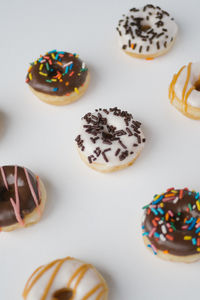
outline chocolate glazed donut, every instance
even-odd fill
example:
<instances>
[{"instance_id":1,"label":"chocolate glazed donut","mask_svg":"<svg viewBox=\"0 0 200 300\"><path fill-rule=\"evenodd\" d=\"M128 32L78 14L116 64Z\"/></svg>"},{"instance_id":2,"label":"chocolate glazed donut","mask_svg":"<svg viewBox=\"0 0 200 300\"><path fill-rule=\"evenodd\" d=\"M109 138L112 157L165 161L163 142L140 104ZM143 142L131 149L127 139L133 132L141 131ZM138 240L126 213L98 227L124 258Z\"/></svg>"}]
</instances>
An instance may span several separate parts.
<instances>
[{"instance_id":1,"label":"chocolate glazed donut","mask_svg":"<svg viewBox=\"0 0 200 300\"><path fill-rule=\"evenodd\" d=\"M9 231L21 226L25 226L31 223L35 223L40 217L44 206L44 197L45 195L43 186L38 176L36 176L29 170L23 167L15 166L4 166L0 168L0 228L4 231ZM37 217L34 216L34 210L37 214ZM29 218L31 214L31 218L27 219Z\"/></svg>"},{"instance_id":2,"label":"chocolate glazed donut","mask_svg":"<svg viewBox=\"0 0 200 300\"><path fill-rule=\"evenodd\" d=\"M200 258L200 204L199 193L192 191L190 191L186 188L181 190L172 188L167 190L165 193L159 195L155 195L153 201L148 205L144 207L145 211L144 218L142 226L145 243L148 247L152 249L155 254L165 259L189 262L196 260Z\"/></svg>"},{"instance_id":3,"label":"chocolate glazed donut","mask_svg":"<svg viewBox=\"0 0 200 300\"><path fill-rule=\"evenodd\" d=\"M54 95L62 96L68 94L75 91L84 84L88 71L86 67L84 62L79 59L77 54L73 54L66 52L53 50L49 52L42 56L32 64L28 71L26 81L31 87L40 92L56 96Z\"/></svg>"}]
</instances>

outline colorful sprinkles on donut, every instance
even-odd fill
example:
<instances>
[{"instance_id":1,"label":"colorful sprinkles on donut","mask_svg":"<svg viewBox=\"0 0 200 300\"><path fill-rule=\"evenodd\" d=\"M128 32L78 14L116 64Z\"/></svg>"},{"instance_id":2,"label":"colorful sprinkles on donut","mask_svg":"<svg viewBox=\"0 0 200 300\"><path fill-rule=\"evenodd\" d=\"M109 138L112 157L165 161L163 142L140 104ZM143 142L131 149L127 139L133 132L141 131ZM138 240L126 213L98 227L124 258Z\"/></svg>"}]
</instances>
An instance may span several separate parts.
<instances>
[{"instance_id":1,"label":"colorful sprinkles on donut","mask_svg":"<svg viewBox=\"0 0 200 300\"><path fill-rule=\"evenodd\" d=\"M139 58L153 59L154 57L162 55L170 49L176 37L178 28L174 20L169 13L163 10L158 6L149 4L139 9L137 8L132 8L127 15L123 15L118 24L117 29L118 34L121 47L126 53Z\"/></svg>"},{"instance_id":2,"label":"colorful sprinkles on donut","mask_svg":"<svg viewBox=\"0 0 200 300\"><path fill-rule=\"evenodd\" d=\"M164 194L155 195L152 202L144 207L144 216L142 224L143 237L146 245L152 250L154 254L166 259L177 261L185 261L190 262L198 259L200 252L200 196L198 192L190 191L186 188L180 190L178 189L170 188Z\"/></svg>"},{"instance_id":3,"label":"colorful sprinkles on donut","mask_svg":"<svg viewBox=\"0 0 200 300\"><path fill-rule=\"evenodd\" d=\"M85 63L80 60L78 55L62 51L53 50L43 55L30 65L26 79L26 81L38 97L42 100L52 102L52 101L56 102L60 101L63 105L65 101L72 102L67 98L70 98L73 94L73 98L78 98L82 93L84 89L84 84L88 82L88 69ZM39 97L42 95L44 97ZM46 97L51 96L53 97Z\"/></svg>"},{"instance_id":4,"label":"colorful sprinkles on donut","mask_svg":"<svg viewBox=\"0 0 200 300\"><path fill-rule=\"evenodd\" d=\"M122 111L116 107L115 108L105 109L96 109L94 113L87 113L82 119L81 133L77 136L76 141L82 159L91 167L99 171L107 172L110 171L114 171L123 168L132 164L135 160L143 148L145 142L145 138L141 129L141 123L134 120L132 115L126 111Z\"/></svg>"}]
</instances>

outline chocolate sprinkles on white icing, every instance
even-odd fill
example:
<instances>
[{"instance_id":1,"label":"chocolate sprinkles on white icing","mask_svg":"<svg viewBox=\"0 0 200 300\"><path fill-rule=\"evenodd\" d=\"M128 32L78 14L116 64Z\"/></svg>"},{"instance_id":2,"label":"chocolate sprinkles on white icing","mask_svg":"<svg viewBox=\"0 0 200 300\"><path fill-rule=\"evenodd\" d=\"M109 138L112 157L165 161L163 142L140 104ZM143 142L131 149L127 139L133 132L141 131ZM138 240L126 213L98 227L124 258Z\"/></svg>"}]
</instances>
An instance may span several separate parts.
<instances>
[{"instance_id":1,"label":"chocolate sprinkles on white icing","mask_svg":"<svg viewBox=\"0 0 200 300\"><path fill-rule=\"evenodd\" d=\"M151 55L162 51L170 46L176 36L178 28L173 18L169 14L169 13L161 9L160 7L149 4L140 9L132 8L127 15L123 15L123 19L118 22L117 31L119 35L119 38L122 49L130 53L147 54Z\"/></svg>"},{"instance_id":2,"label":"chocolate sprinkles on white icing","mask_svg":"<svg viewBox=\"0 0 200 300\"><path fill-rule=\"evenodd\" d=\"M144 134L141 130L141 123L134 120L132 114L114 107L109 109L96 109L94 113L87 113L82 119L82 123L81 132L75 140L79 148L87 158L90 165L94 162L101 164L107 164L111 166L128 163L134 159L144 146L145 140Z\"/></svg>"}]
</instances>

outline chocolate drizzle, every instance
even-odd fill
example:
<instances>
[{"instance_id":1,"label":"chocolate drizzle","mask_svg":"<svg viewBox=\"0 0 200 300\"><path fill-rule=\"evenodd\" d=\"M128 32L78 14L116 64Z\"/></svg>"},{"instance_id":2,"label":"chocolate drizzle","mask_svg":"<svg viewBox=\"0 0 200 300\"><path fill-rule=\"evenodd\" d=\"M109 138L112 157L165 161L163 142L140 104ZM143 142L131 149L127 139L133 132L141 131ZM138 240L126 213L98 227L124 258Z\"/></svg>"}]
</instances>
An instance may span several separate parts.
<instances>
[{"instance_id":1,"label":"chocolate drizzle","mask_svg":"<svg viewBox=\"0 0 200 300\"><path fill-rule=\"evenodd\" d=\"M84 83L88 74L88 70L84 63L78 58L78 55L60 51L53 50L40 57L39 59L32 63L28 71L26 81L31 87L40 92L51 95L57 95L59 96L68 95L73 92L78 92L78 90Z\"/></svg>"},{"instance_id":2,"label":"chocolate drizzle","mask_svg":"<svg viewBox=\"0 0 200 300\"><path fill-rule=\"evenodd\" d=\"M104 163L109 163L112 158L110 157L116 157L119 162L125 160L128 156L132 156L134 153L133 149L126 145L127 139L132 138L134 143L134 138L141 144L145 142L145 138L141 138L142 133L140 129L141 123L133 119L133 116L126 111L122 111L116 107L108 109L96 109L95 113L93 114L89 112L82 118L83 122L83 128L84 134L89 135L89 140L92 145L97 143L97 147L88 155L88 161L90 164L97 160L101 156L103 159ZM87 146L84 140L84 135L78 135L76 139L77 145L81 151L85 151ZM110 117L116 119L116 124L119 122L121 128L121 122L123 122L124 129L113 126L112 121L108 121Z\"/></svg>"},{"instance_id":3,"label":"chocolate drizzle","mask_svg":"<svg viewBox=\"0 0 200 300\"><path fill-rule=\"evenodd\" d=\"M153 247L154 254L158 250L164 251L164 252L179 256L185 256L195 254L200 252L200 238L199 234L200 230L199 224L200 218L200 204L199 193L189 191L188 189L178 190L173 188L160 195L156 195L151 203L145 207L145 217L142 225L143 231L143 236L146 236L150 242L149 247Z\"/></svg>"},{"instance_id":4,"label":"chocolate drizzle","mask_svg":"<svg viewBox=\"0 0 200 300\"><path fill-rule=\"evenodd\" d=\"M1 167L0 178L0 227L3 227L11 225L23 220L26 215L30 213L36 208L36 204L29 184L27 178L30 180L31 188L33 188L33 191L38 201L38 205L40 202L38 188L38 182L36 176L30 171L26 169L21 167L11 166L5 166ZM17 221L17 219L17 197L19 197L19 216ZM17 174L17 177L14 175Z\"/></svg>"}]
</instances>

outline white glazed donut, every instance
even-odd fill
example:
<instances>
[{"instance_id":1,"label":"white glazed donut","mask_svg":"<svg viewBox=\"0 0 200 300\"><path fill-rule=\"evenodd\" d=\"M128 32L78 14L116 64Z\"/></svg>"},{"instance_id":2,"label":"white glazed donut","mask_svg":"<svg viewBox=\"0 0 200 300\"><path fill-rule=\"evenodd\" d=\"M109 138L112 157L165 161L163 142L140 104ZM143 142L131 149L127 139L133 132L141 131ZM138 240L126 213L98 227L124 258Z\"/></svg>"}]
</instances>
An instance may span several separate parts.
<instances>
[{"instance_id":1,"label":"white glazed donut","mask_svg":"<svg viewBox=\"0 0 200 300\"><path fill-rule=\"evenodd\" d=\"M200 61L195 63L190 63L186 66L184 66L180 69L178 73L174 75L171 83L169 89L169 97L173 105L186 116L195 119L200 119Z\"/></svg>"},{"instance_id":2,"label":"white glazed donut","mask_svg":"<svg viewBox=\"0 0 200 300\"><path fill-rule=\"evenodd\" d=\"M106 284L103 278L93 266L85 263L79 260L69 257L65 258L56 260L44 266L39 267L31 276L27 282L23 294L23 298L27 300L96 300L107 300L108 289Z\"/></svg>"},{"instance_id":3,"label":"white glazed donut","mask_svg":"<svg viewBox=\"0 0 200 300\"><path fill-rule=\"evenodd\" d=\"M140 122L134 120L132 115L115 107L116 108L104 109L96 109L94 113L87 113L82 119L81 131L76 140L80 156L86 164L97 171L106 172L115 171L126 167L133 164L143 148L144 147L145 139L144 135L140 128L141 124Z\"/></svg>"},{"instance_id":4,"label":"white glazed donut","mask_svg":"<svg viewBox=\"0 0 200 300\"><path fill-rule=\"evenodd\" d=\"M127 15L123 15L123 18L119 20L117 29L119 36L119 41L122 49L128 54L135 57L148 59L152 59L165 53L170 49L175 40L177 33L178 29L177 25L174 20L169 14L169 13L163 10L159 7L148 4L140 9L132 8Z\"/></svg>"}]
</instances>

